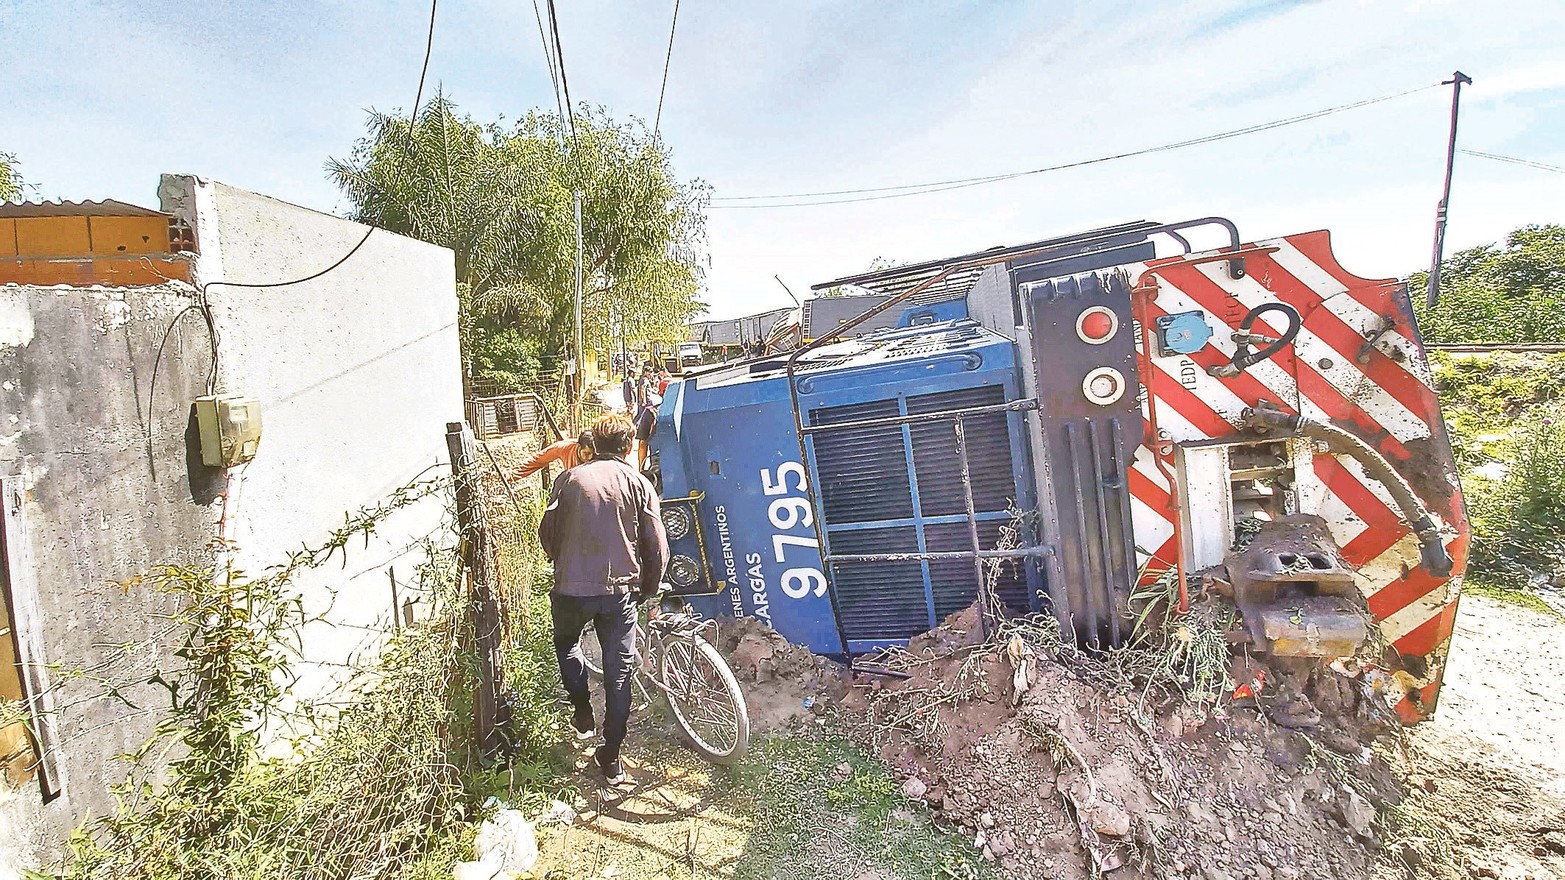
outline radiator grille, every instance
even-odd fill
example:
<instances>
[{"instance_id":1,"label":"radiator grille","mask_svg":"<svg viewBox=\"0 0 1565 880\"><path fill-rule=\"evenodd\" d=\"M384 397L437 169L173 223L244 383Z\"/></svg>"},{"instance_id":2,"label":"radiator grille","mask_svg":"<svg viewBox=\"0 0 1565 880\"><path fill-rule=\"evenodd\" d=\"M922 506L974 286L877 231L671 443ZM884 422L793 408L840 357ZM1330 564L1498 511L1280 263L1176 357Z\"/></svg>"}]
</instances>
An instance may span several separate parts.
<instances>
[{"instance_id":1,"label":"radiator grille","mask_svg":"<svg viewBox=\"0 0 1565 880\"><path fill-rule=\"evenodd\" d=\"M976 584L972 564L969 560L934 561L930 565L936 619L940 620L970 604L976 595ZM992 560L996 565L994 586L996 595L1008 609L1021 610L1028 608L1026 580L1019 560ZM970 548L970 538L966 522L956 523L932 524L925 526L926 543L930 551L966 550ZM1001 530L1008 522L987 521L978 523L980 548L986 550L998 549ZM991 560L985 560L985 570L987 578Z\"/></svg>"},{"instance_id":2,"label":"radiator grille","mask_svg":"<svg viewBox=\"0 0 1565 880\"><path fill-rule=\"evenodd\" d=\"M813 435L814 462L831 553L835 555L915 552L970 550L967 521L928 522L928 518L962 516L965 510L953 422L942 420L901 426L893 425L824 431ZM934 562L838 563L831 566L831 579L844 636L850 640L905 640L975 601L979 590L970 559ZM1017 494L1007 415L990 413L964 419L975 514L1005 514ZM813 425L822 426L875 418L965 409L1005 403L1004 387L993 385L911 396L904 402L888 400L817 409L810 414ZM1022 563L1001 562L995 582L997 597L1011 609L1027 608L1027 591ZM1008 519L992 518L978 523L981 549L995 549ZM914 510L913 475L907 464L910 453L917 482L918 510Z\"/></svg>"},{"instance_id":3,"label":"radiator grille","mask_svg":"<svg viewBox=\"0 0 1565 880\"><path fill-rule=\"evenodd\" d=\"M840 564L832 567L832 577L845 637L851 640L901 639L929 629L929 615L921 564L917 562ZM832 553L871 553L918 552L915 527L857 529L835 532L831 536Z\"/></svg>"},{"instance_id":4,"label":"radiator grille","mask_svg":"<svg viewBox=\"0 0 1565 880\"><path fill-rule=\"evenodd\" d=\"M832 523L868 522L904 518L912 516L912 502L901 427L892 426L857 428L817 433L813 441L820 490L828 521ZM811 418L817 426L898 415L898 401L889 400L814 410Z\"/></svg>"},{"instance_id":5,"label":"radiator grille","mask_svg":"<svg viewBox=\"0 0 1565 880\"><path fill-rule=\"evenodd\" d=\"M1004 511L1016 494L1007 417L1002 413L991 413L963 419L975 511ZM934 422L914 423L911 428L921 511L924 516L959 515L965 512L953 422L943 420ZM907 401L908 413L920 413L999 404L1006 402L1001 386L981 386L949 392L911 397Z\"/></svg>"}]
</instances>

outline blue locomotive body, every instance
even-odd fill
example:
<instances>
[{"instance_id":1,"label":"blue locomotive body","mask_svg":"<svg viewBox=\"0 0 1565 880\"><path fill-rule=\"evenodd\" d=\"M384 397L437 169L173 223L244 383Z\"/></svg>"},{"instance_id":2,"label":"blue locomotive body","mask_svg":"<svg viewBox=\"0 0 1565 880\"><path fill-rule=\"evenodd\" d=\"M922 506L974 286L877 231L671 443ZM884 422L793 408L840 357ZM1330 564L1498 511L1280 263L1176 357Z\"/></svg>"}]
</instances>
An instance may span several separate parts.
<instances>
[{"instance_id":1,"label":"blue locomotive body","mask_svg":"<svg viewBox=\"0 0 1565 880\"><path fill-rule=\"evenodd\" d=\"M800 418L805 426L883 420L878 424L810 435L801 444L783 356L734 364L671 384L650 446L660 478L673 555L669 581L700 612L714 617L753 616L816 653L840 656L900 643L974 601L979 589L971 559L892 560L853 565L822 565L822 548L829 554L923 554L966 549L971 541L951 425L896 420L963 407L1002 405L1021 396L1014 343L968 319L932 320L965 312L959 303L910 311L910 319L931 322L891 329L809 351L794 367ZM986 546L996 545L1019 511L1029 509L1032 483L1019 412L985 412L966 422L974 517ZM1014 606L1036 606L1024 567L1012 564L996 575L999 598ZM826 522L817 523L815 500Z\"/></svg>"}]
</instances>

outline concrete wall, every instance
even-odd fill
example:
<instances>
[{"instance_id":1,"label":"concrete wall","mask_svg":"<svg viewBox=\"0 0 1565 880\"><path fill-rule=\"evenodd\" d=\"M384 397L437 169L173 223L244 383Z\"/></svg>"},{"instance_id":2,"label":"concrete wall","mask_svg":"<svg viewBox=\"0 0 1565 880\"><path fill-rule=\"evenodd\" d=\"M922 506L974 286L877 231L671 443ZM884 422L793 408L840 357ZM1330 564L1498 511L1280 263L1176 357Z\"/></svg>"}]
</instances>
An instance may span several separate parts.
<instances>
[{"instance_id":1,"label":"concrete wall","mask_svg":"<svg viewBox=\"0 0 1565 880\"><path fill-rule=\"evenodd\" d=\"M144 682L156 668L174 665L165 640L149 639L163 624L168 600L144 587L123 588L118 584L160 563L207 564L221 478L187 458L191 400L204 392L211 359L203 321L189 311L194 291L184 285L131 289L81 289L0 285L0 468L13 594L33 618L22 626L28 655L59 668L46 674L56 712L46 719L59 797L45 804L36 780L10 792L0 786L0 877L12 876L18 864L44 860L84 814L103 814L114 807L106 785L124 778L127 766L115 756L135 751L148 737L167 696ZM103 697L103 678L121 686L123 701ZM67 674L79 670L92 673L72 680Z\"/></svg>"},{"instance_id":2,"label":"concrete wall","mask_svg":"<svg viewBox=\"0 0 1565 880\"><path fill-rule=\"evenodd\" d=\"M193 288L185 285L97 289L0 286L0 485L18 488L14 513L7 498L8 533L18 524L25 592L35 597L38 656L67 670L107 665L118 682L177 665L157 633L166 598L116 585L160 562L212 562L210 546L228 486L228 537L237 545L230 558L243 571L259 573L285 561L289 552L323 542L350 516L416 478L446 474L445 423L462 419L452 252L377 230L342 266L307 284L256 289L222 286L219 281L266 283L308 276L332 264L362 239L368 228L221 184L165 175L160 190L164 210L182 215L197 231L196 284L205 284L218 339L217 390L249 394L261 404L264 428L256 460L229 472L202 466L190 416L190 401L206 392L212 356ZM141 746L168 700L149 686L133 687L123 694L137 706L89 697L103 688L80 678L54 690L53 736L61 795L45 804L36 784L0 793L0 880L55 858L67 834L85 817L112 809L108 786L125 778L127 767L115 757ZM432 497L389 516L369 538L350 541L347 556L296 580L309 617L293 695L300 700L329 697L340 687L354 659L373 653L394 625L388 569L411 582L420 539L447 537L442 498ZM173 324L157 370L156 398L150 386L160 341ZM128 657L112 645L136 644Z\"/></svg>"},{"instance_id":3,"label":"concrete wall","mask_svg":"<svg viewBox=\"0 0 1565 880\"><path fill-rule=\"evenodd\" d=\"M344 519L415 479L448 473L444 424L463 419L453 256L450 250L382 231L364 226L239 189L186 176L165 175L160 191L164 210L192 218L200 250L195 279L206 286L220 338L219 389L258 398L265 427L257 458L241 470L233 500L237 566L249 572L276 565L304 544L320 545ZM297 582L309 617L323 619L306 627L295 697L328 696L349 675L348 663L374 650L393 623L389 569L411 582L420 538L444 536L442 501L431 498L391 516L368 539L350 542L346 564L303 573ZM301 284L257 289L226 286L218 282L269 283L311 276L339 260L362 241L354 255L321 277Z\"/></svg>"}]
</instances>

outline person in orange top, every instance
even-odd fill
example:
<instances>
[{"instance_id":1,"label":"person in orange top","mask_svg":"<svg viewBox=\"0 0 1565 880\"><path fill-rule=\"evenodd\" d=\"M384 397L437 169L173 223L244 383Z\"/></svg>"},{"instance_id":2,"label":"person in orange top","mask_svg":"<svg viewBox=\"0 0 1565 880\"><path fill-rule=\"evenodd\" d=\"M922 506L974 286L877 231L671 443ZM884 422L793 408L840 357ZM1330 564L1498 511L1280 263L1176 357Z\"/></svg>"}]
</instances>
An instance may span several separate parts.
<instances>
[{"instance_id":1,"label":"person in orange top","mask_svg":"<svg viewBox=\"0 0 1565 880\"><path fill-rule=\"evenodd\" d=\"M550 444L529 458L515 474L515 480L525 479L552 464L559 464L563 471L593 459L593 441L592 432L583 431L577 439L566 439Z\"/></svg>"}]
</instances>

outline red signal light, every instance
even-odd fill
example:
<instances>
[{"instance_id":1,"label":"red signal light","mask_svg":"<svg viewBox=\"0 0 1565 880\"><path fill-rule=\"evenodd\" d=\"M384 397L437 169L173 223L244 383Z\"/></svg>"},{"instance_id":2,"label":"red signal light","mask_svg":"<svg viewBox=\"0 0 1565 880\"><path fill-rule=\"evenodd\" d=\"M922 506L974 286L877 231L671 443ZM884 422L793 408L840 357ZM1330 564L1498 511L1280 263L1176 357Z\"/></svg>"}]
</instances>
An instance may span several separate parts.
<instances>
[{"instance_id":1,"label":"red signal light","mask_svg":"<svg viewBox=\"0 0 1565 880\"><path fill-rule=\"evenodd\" d=\"M1118 330L1119 320L1112 310L1103 306L1094 306L1081 311L1076 321L1076 331L1079 338L1089 344L1103 344L1113 337Z\"/></svg>"}]
</instances>

